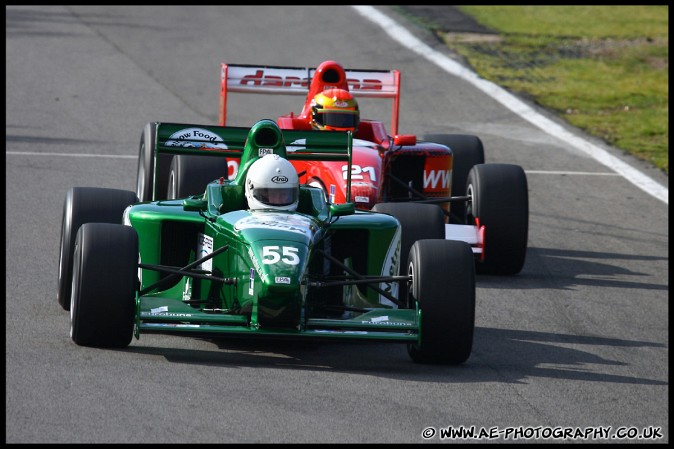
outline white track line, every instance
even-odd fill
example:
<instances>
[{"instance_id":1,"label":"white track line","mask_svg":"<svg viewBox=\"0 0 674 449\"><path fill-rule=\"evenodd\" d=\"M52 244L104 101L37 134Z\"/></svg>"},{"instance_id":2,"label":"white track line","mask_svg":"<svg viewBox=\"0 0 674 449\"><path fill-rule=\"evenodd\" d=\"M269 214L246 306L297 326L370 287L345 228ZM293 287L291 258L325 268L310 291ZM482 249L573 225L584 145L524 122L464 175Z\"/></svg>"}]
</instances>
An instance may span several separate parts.
<instances>
[{"instance_id":1,"label":"white track line","mask_svg":"<svg viewBox=\"0 0 674 449\"><path fill-rule=\"evenodd\" d=\"M6 154L11 155L28 155L49 156L72 157L86 157L109 158L138 159L138 155L124 155L102 154L94 154L72 153L59 153L37 152L10 151L7 151Z\"/></svg>"},{"instance_id":2,"label":"white track line","mask_svg":"<svg viewBox=\"0 0 674 449\"><path fill-rule=\"evenodd\" d=\"M651 178L597 146L575 135L539 113L519 99L498 86L480 77L475 73L439 52L434 50L413 35L406 29L395 21L372 6L352 5L355 10L364 17L379 26L394 40L440 67L447 72L469 82L479 89L493 98L518 115L547 133L577 148L625 178L632 183L652 196L668 204L668 188L660 184Z\"/></svg>"},{"instance_id":3,"label":"white track line","mask_svg":"<svg viewBox=\"0 0 674 449\"><path fill-rule=\"evenodd\" d=\"M137 155L125 155L103 154L62 153L36 152L12 151L7 151L6 154L11 155L45 156L74 157L88 157L105 158L128 159L137 159ZM525 171L528 174L547 174L570 175L593 176L620 176L616 173L596 172L584 172L562 171L527 170Z\"/></svg>"},{"instance_id":4,"label":"white track line","mask_svg":"<svg viewBox=\"0 0 674 449\"><path fill-rule=\"evenodd\" d=\"M528 174L546 174L569 175L594 176L621 176L617 173L597 172L580 172L558 171L534 170L524 170Z\"/></svg>"}]
</instances>

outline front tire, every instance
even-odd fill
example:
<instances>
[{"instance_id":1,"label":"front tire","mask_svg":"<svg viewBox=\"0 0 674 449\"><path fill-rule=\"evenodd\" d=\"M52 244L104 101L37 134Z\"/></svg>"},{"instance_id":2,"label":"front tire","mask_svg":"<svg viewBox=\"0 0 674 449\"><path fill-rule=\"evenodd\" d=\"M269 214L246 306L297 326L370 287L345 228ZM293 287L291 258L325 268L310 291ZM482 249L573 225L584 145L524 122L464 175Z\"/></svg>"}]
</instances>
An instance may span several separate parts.
<instances>
[{"instance_id":1,"label":"front tire","mask_svg":"<svg viewBox=\"0 0 674 449\"><path fill-rule=\"evenodd\" d=\"M468 359L472 350L475 316L475 273L474 258L470 247L466 242L446 240L423 240L415 242L411 250L408 271L412 278L409 295L412 300L418 302L421 313L420 322L420 343L408 344L408 352L413 361L418 363L447 364L460 364Z\"/></svg>"},{"instance_id":2,"label":"front tire","mask_svg":"<svg viewBox=\"0 0 674 449\"><path fill-rule=\"evenodd\" d=\"M437 205L408 202L406 203L377 203L372 209L372 211L388 214L396 218L401 223L401 248L399 260L399 275L407 275L408 257L412 246L417 240L426 239L445 239L445 229L444 214L441 208ZM404 285L401 285L399 297L401 302L407 303L407 290ZM408 303L408 308L414 307Z\"/></svg>"},{"instance_id":3,"label":"front tire","mask_svg":"<svg viewBox=\"0 0 674 449\"><path fill-rule=\"evenodd\" d=\"M484 260L475 262L478 274L513 275L521 271L525 261L528 236L528 186L525 172L519 165L505 164L482 164L474 166L469 174L467 184L467 195L472 198L467 209L467 223L485 226L485 250Z\"/></svg>"},{"instance_id":4,"label":"front tire","mask_svg":"<svg viewBox=\"0 0 674 449\"><path fill-rule=\"evenodd\" d=\"M79 229L84 223L93 222L116 223L121 224L124 210L130 205L137 203L138 199L134 192L122 190L90 187L74 187L67 192L63 210L59 257L59 265L57 295L57 299L63 310L70 310L71 283L73 262L73 255L77 233Z\"/></svg>"},{"instance_id":5,"label":"front tire","mask_svg":"<svg viewBox=\"0 0 674 449\"><path fill-rule=\"evenodd\" d=\"M75 246L70 314L71 318L70 336L73 341L80 346L122 348L129 345L133 337L135 310L135 297L137 285L138 237L134 228L122 225L103 223L85 223L78 232Z\"/></svg>"}]
</instances>

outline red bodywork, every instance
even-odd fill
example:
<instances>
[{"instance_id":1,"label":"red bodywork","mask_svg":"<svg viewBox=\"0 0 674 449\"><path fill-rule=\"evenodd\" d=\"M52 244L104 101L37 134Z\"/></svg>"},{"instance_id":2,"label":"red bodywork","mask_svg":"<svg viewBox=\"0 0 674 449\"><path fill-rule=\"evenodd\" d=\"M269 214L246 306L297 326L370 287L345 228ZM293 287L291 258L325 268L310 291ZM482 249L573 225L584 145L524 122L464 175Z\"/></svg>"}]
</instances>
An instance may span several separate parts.
<instances>
[{"instance_id":1,"label":"red bodywork","mask_svg":"<svg viewBox=\"0 0 674 449\"><path fill-rule=\"evenodd\" d=\"M358 129L354 135L351 178L352 182L351 192L345 192L347 166L341 162L328 161L320 162L292 161L300 176L300 183L313 184L322 187L331 202L340 203L351 201L360 209L370 209L377 202L398 201L414 197L416 192L426 197L451 197L451 175L453 160L452 151L445 146L428 142L418 142L415 135L398 135L398 118L400 99L400 73L396 70L346 70L337 62L329 60L322 63L316 68L275 67L221 64L221 75L219 126L226 126L228 92L237 92L305 95L305 102L300 114L289 113L278 118L277 122L282 129L310 129L310 103L316 94L326 89L337 88L348 90L357 98L387 98L392 99L391 136L387 132L383 122L361 118ZM233 160L230 164L230 178L235 174L237 165ZM292 142L286 142L286 146L292 146ZM442 206L447 210L449 205Z\"/></svg>"}]
</instances>

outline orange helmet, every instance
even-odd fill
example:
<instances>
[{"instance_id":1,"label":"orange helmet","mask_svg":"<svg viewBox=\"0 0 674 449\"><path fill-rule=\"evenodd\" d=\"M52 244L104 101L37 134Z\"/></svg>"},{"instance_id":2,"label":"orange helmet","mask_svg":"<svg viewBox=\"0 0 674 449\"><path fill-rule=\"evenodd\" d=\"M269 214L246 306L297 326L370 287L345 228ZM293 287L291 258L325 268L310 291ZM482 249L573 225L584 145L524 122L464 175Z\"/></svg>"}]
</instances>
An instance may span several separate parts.
<instances>
[{"instance_id":1,"label":"orange helmet","mask_svg":"<svg viewBox=\"0 0 674 449\"><path fill-rule=\"evenodd\" d=\"M359 123L359 110L357 102L350 92L343 89L333 88L324 91L316 95L311 103L311 124L314 129L322 130L351 131L356 131Z\"/></svg>"}]
</instances>

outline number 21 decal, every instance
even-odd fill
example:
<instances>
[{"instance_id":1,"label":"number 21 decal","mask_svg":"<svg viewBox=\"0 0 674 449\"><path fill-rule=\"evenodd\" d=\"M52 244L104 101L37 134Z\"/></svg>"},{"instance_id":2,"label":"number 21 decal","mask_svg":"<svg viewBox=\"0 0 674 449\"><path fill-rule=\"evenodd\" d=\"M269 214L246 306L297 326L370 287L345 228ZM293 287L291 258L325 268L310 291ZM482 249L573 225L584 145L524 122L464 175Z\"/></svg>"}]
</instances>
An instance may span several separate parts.
<instances>
[{"instance_id":1,"label":"number 21 decal","mask_svg":"<svg viewBox=\"0 0 674 449\"><path fill-rule=\"evenodd\" d=\"M351 178L353 180L363 180L363 173L368 173L370 178L371 182L377 182L376 177L375 168L371 166L362 167L358 165L352 165ZM342 168L343 174L343 178L347 180L347 172L348 166L343 164Z\"/></svg>"},{"instance_id":2,"label":"number 21 decal","mask_svg":"<svg viewBox=\"0 0 674 449\"><path fill-rule=\"evenodd\" d=\"M299 248L284 246L283 247L277 246L264 246L262 249L262 260L263 264L274 264L280 261L290 265L295 265L299 264L300 260L297 254Z\"/></svg>"}]
</instances>

